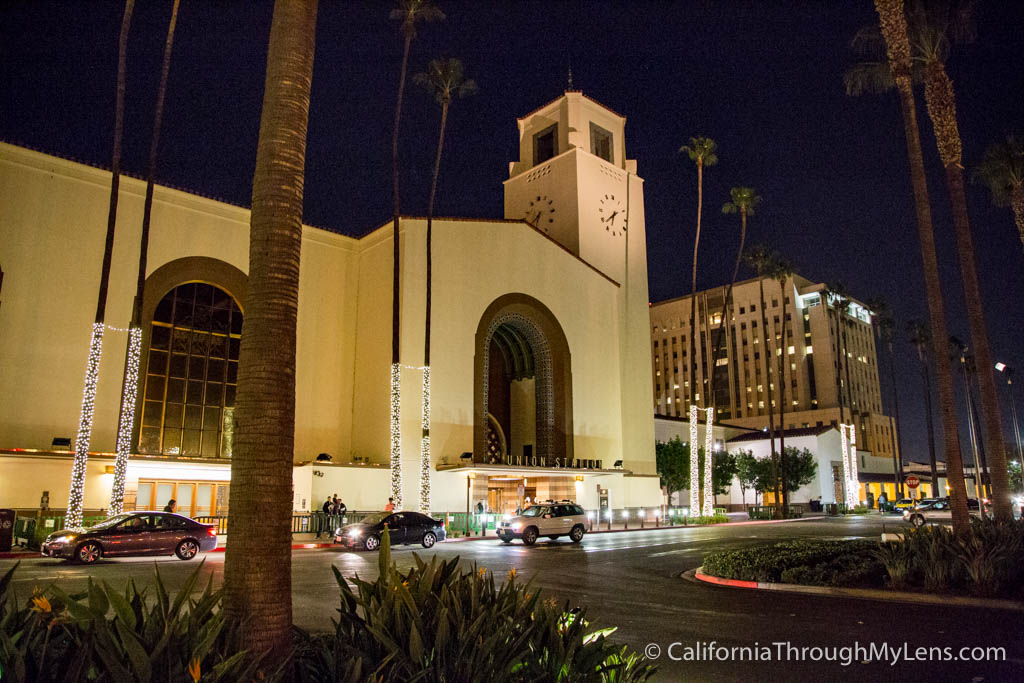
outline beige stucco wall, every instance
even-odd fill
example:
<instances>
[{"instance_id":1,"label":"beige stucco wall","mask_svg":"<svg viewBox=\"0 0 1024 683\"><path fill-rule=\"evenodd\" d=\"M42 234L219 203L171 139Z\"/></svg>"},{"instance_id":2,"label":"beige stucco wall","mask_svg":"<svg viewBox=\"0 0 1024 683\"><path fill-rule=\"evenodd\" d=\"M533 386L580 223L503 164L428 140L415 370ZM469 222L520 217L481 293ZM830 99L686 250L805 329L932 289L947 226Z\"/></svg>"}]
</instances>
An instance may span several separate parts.
<instances>
[{"instance_id":1,"label":"beige stucco wall","mask_svg":"<svg viewBox=\"0 0 1024 683\"><path fill-rule=\"evenodd\" d=\"M439 219L434 222L433 383L433 460L457 463L460 453L473 450L475 332L486 307L505 293L520 293L539 300L559 320L571 353L574 457L604 460L606 468L622 458L633 471L654 473L653 430L646 313L646 265L641 228L632 233L639 242L630 259L630 301L627 307L624 286L522 222ZM0 325L0 448L49 448L53 437L76 437L86 354L94 311L106 222L110 172L0 143L0 267L4 272ZM358 240L305 226L300 277L296 404L295 460L304 461L328 451L342 465L357 456L386 464L391 320L391 227L387 225ZM248 210L160 186L155 192L148 272L182 258L205 255L248 272ZM412 507L417 499L424 313L425 220L405 219L402 224L402 363L402 424L406 504ZM129 324L145 183L123 177L106 321L119 329ZM91 451L113 451L126 333L114 329L107 334L99 384ZM54 507L67 476L46 476ZM372 480L367 502L384 494L389 485ZM317 498L316 481L312 480L295 495ZM638 184L635 208L643 225Z\"/></svg>"},{"instance_id":2,"label":"beige stucco wall","mask_svg":"<svg viewBox=\"0 0 1024 683\"><path fill-rule=\"evenodd\" d=\"M0 365L0 397L0 448L49 448L53 437L76 438L86 357L95 309L105 232L110 178L109 172L0 143L0 184L3 206L0 234L4 278L0 316ZM356 240L308 227L304 229L300 283L296 405L296 458L308 459L323 451L349 453L352 394L349 381L354 355L357 266L353 253ZM157 185L155 192L147 273L177 259L198 255L216 258L247 272L249 211ZM122 177L106 319L108 326L127 328L134 296L145 183ZM96 402L91 451L113 451L127 333L115 329L106 331Z\"/></svg>"}]
</instances>

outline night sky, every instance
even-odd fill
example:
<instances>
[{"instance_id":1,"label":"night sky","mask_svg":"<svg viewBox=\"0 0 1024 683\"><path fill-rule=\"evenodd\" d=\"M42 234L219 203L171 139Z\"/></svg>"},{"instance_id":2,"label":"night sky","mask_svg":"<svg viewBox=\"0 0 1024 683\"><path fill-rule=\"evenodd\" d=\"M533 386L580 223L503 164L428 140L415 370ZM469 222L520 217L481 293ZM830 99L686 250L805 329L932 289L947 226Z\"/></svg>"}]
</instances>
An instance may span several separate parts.
<instances>
[{"instance_id":1,"label":"night sky","mask_svg":"<svg viewBox=\"0 0 1024 683\"><path fill-rule=\"evenodd\" d=\"M439 55L459 57L481 91L452 107L437 201L438 215L502 217L502 183L518 154L516 119L563 93L570 63L576 88L627 117L626 149L645 181L650 293L653 302L687 293L696 207L696 173L679 148L690 136L707 135L718 141L720 163L705 173L705 218L699 265L699 287L726 284L738 241L738 218L719 211L732 185L752 185L764 198L749 226L749 240L773 246L797 264L799 273L815 281L842 281L856 298L885 297L898 318L897 364L905 459L926 460L924 413L916 356L902 333L906 319L927 317L902 124L895 94L847 98L841 73L857 59L848 43L859 27L877 20L871 0L820 2L653 2L459 2L439 0L448 21L422 26L410 59L411 74ZM363 235L391 218L391 127L401 48L397 25L387 19L391 3L321 0L310 117L304 222L351 235ZM242 205L250 202L272 2L182 0L167 95L158 182ZM118 37L122 1L5 2L0 5L0 139L96 165L109 166ZM981 2L976 43L956 49L948 65L957 93L966 165L970 170L988 144L1024 127L1024 2ZM1024 369L1019 333L1024 327L1024 257L1009 208L993 208L986 188L968 185L968 201L994 358ZM136 5L129 47L124 170L140 176L145 168L154 99L170 1ZM402 132L402 213L424 215L440 111L431 96L409 89ZM947 196L921 94L917 100L951 333L969 340ZM883 393L889 407L888 376L883 374ZM1010 434L1009 406L1004 404L1004 424Z\"/></svg>"}]
</instances>

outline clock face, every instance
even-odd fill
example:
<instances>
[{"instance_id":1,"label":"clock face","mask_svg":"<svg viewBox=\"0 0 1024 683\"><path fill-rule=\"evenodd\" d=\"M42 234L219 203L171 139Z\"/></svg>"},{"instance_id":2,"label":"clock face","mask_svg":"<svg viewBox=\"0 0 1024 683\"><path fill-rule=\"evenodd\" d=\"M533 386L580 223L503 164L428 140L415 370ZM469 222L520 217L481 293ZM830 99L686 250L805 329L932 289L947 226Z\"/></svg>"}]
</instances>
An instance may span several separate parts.
<instances>
[{"instance_id":1,"label":"clock face","mask_svg":"<svg viewBox=\"0 0 1024 683\"><path fill-rule=\"evenodd\" d=\"M534 227L543 230L546 234L553 225L555 217L555 209L553 200L546 195L538 195L533 198L531 198L524 212L524 219Z\"/></svg>"},{"instance_id":2,"label":"clock face","mask_svg":"<svg viewBox=\"0 0 1024 683\"><path fill-rule=\"evenodd\" d=\"M599 219L606 232L613 237L623 236L626 232L626 215L625 208L621 200L617 199L615 195L609 193L602 196L599 202L598 211Z\"/></svg>"}]
</instances>

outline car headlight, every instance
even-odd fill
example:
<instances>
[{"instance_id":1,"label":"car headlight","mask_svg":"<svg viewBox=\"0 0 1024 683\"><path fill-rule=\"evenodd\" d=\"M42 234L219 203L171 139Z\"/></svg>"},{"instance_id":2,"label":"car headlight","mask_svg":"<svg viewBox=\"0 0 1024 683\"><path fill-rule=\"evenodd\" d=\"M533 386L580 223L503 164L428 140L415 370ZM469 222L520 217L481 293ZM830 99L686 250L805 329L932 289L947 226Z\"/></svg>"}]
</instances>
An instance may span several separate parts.
<instances>
[{"instance_id":1,"label":"car headlight","mask_svg":"<svg viewBox=\"0 0 1024 683\"><path fill-rule=\"evenodd\" d=\"M515 522L510 525L511 530L518 530L522 528L522 523L518 522Z\"/></svg>"},{"instance_id":2,"label":"car headlight","mask_svg":"<svg viewBox=\"0 0 1024 683\"><path fill-rule=\"evenodd\" d=\"M77 536L70 534L68 535L64 535L54 538L49 542L56 544L67 544L73 541Z\"/></svg>"},{"instance_id":3,"label":"car headlight","mask_svg":"<svg viewBox=\"0 0 1024 683\"><path fill-rule=\"evenodd\" d=\"M351 538L355 538L361 535L361 530L357 529L353 529L349 530L347 535Z\"/></svg>"}]
</instances>

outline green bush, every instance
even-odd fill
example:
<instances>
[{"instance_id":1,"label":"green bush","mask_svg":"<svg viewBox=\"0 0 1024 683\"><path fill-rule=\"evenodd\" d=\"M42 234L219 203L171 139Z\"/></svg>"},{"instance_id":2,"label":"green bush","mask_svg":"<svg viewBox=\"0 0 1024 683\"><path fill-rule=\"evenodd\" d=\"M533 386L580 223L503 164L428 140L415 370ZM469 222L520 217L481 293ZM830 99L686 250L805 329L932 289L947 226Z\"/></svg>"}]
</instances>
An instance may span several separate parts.
<instances>
[{"instance_id":1,"label":"green bush","mask_svg":"<svg viewBox=\"0 0 1024 683\"><path fill-rule=\"evenodd\" d=\"M416 566L402 573L391 563L389 542L385 536L380 553L380 576L376 581L346 580L334 569L342 599L334 634L309 634L296 629L294 657L278 670L260 670L260 661L247 653L221 614L221 593L209 583L196 600L191 597L199 576L198 568L175 595L169 595L157 570L152 591L138 590L131 580L122 591L90 580L87 592L70 596L56 587L34 592L23 606L17 604L10 588L15 566L0 579L0 668L5 682L82 681L149 682L287 680L316 681L595 681L646 681L656 671L635 652L608 639L614 628L594 630L583 611L542 599L538 591L518 580L513 570L503 582L481 569L460 570L459 559L426 563L414 555Z\"/></svg>"},{"instance_id":2,"label":"green bush","mask_svg":"<svg viewBox=\"0 0 1024 683\"><path fill-rule=\"evenodd\" d=\"M519 582L513 570L503 584L483 569L460 570L457 558L441 562L435 557L428 563L414 555L416 566L402 573L391 562L387 539L382 542L379 560L380 577L370 583L357 577L347 582L335 568L342 601L334 635L313 635L299 633L293 672L296 679L306 681L487 681L644 681L655 671L630 649L612 644L606 637L615 629L591 630L584 613L542 598L528 583Z\"/></svg>"},{"instance_id":3,"label":"green bush","mask_svg":"<svg viewBox=\"0 0 1024 683\"><path fill-rule=\"evenodd\" d=\"M123 590L115 590L105 583L89 583L86 593L69 595L54 586L44 592L37 589L23 607L17 606L9 585L17 565L0 580L0 666L7 681L82 681L105 680L126 682L233 681L251 678L258 664L242 648L227 628L219 607L222 593L209 583L197 600L190 597L199 575L199 567L173 597L168 594L157 571L154 596L139 590L131 580Z\"/></svg>"},{"instance_id":4,"label":"green bush","mask_svg":"<svg viewBox=\"0 0 1024 683\"><path fill-rule=\"evenodd\" d=\"M944 526L934 525L908 530L901 541L881 544L878 551L878 557L885 567L890 579L890 586L895 589L922 588L934 592L964 591L983 596L1005 595L1012 596L1019 591L1024 572L1024 522L999 522L988 520L972 520L970 532L959 537Z\"/></svg>"},{"instance_id":5,"label":"green bush","mask_svg":"<svg viewBox=\"0 0 1024 683\"><path fill-rule=\"evenodd\" d=\"M862 558L869 558L878 544L872 541L789 541L769 546L761 546L745 549L710 553L704 557L704 573L718 577L763 582L786 582L782 575L785 571L803 567L808 568L846 556L850 562L858 561Z\"/></svg>"}]
</instances>

